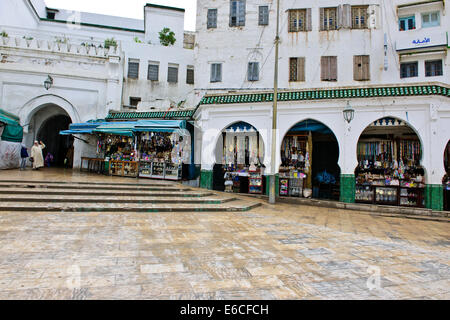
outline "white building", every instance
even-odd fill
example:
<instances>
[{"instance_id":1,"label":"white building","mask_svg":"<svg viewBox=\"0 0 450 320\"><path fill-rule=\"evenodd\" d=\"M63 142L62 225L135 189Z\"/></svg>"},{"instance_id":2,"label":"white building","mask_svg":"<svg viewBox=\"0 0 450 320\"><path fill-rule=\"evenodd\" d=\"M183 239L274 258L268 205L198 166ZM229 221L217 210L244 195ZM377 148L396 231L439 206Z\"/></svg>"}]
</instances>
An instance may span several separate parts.
<instances>
[{"instance_id":1,"label":"white building","mask_svg":"<svg viewBox=\"0 0 450 320\"><path fill-rule=\"evenodd\" d=\"M355 169L358 165L357 150L358 142L363 131L378 120L387 117L401 120L416 133L420 141L422 152L421 164L425 172L425 203L428 208L442 209L442 180L445 173L443 154L450 137L449 64L447 35L449 30L449 9L443 1L385 0L303 0L281 1L280 16L279 89L276 173L271 171L272 92L274 77L274 41L276 29L276 0L198 0L195 56L197 77L196 88L205 94L195 115L203 135L195 137L200 144L202 169L201 186L208 188L214 188L214 164L222 164L222 131L232 124L244 121L258 130L263 140L265 175L277 174L282 161L280 152L285 135L296 125L307 119L321 123L333 133L337 144L336 159L339 167L340 199L345 202L355 202ZM354 118L349 124L344 120L343 111L349 104L354 110Z\"/></svg>"},{"instance_id":2,"label":"white building","mask_svg":"<svg viewBox=\"0 0 450 320\"><path fill-rule=\"evenodd\" d=\"M144 18L140 20L47 8L43 0L1 0L0 8L0 108L19 116L24 129L26 146L31 146L33 140L42 139L47 145L47 149L55 155L57 163L61 163L71 143L70 139L58 135L59 130L67 129L68 123L79 123L94 119L104 119L109 112L165 110L174 106L192 107L194 67L193 52L193 34L184 32L184 9L147 4L144 9ZM95 155L95 142L86 143L75 139L74 167L79 167L80 155ZM166 26L175 33L176 42L170 46L161 46L158 33ZM53 81L48 91L43 85L46 79ZM152 81L149 75L150 67L152 71Z\"/></svg>"}]
</instances>

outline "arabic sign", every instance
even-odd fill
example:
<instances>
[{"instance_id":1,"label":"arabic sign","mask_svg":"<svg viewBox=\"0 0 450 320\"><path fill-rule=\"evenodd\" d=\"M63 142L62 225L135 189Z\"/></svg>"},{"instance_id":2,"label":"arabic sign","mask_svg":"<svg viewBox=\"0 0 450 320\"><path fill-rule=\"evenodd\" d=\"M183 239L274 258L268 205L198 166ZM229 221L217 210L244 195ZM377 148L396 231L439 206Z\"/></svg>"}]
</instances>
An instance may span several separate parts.
<instances>
[{"instance_id":1,"label":"arabic sign","mask_svg":"<svg viewBox=\"0 0 450 320\"><path fill-rule=\"evenodd\" d=\"M397 40L396 45L396 50L399 51L403 50L425 48L429 47L442 46L447 46L447 40L446 33L443 32L435 34L426 34L423 32L417 32L411 36L403 36Z\"/></svg>"}]
</instances>

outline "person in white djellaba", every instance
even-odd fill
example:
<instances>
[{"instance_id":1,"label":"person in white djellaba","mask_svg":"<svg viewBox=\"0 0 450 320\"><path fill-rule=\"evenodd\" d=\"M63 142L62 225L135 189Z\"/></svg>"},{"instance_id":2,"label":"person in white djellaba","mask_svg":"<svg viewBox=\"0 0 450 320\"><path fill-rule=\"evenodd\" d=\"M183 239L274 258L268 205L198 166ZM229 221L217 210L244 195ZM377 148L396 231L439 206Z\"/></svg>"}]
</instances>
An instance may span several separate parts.
<instances>
[{"instance_id":1,"label":"person in white djellaba","mask_svg":"<svg viewBox=\"0 0 450 320\"><path fill-rule=\"evenodd\" d=\"M31 150L31 159L30 159L33 163L33 168L34 170L38 170L39 168L44 167L44 160L42 151L45 147L45 145L41 142L35 141L33 146Z\"/></svg>"}]
</instances>

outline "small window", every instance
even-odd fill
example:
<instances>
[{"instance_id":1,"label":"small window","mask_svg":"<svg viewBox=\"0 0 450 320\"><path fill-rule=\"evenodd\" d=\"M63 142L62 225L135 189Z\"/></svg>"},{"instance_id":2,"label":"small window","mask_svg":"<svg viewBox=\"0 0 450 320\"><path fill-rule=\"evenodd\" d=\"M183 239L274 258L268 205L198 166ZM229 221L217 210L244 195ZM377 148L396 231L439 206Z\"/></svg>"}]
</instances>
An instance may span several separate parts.
<instances>
[{"instance_id":1,"label":"small window","mask_svg":"<svg viewBox=\"0 0 450 320\"><path fill-rule=\"evenodd\" d=\"M415 21L415 16L408 16L410 17L405 17L399 18L399 30L402 31L412 30L416 28Z\"/></svg>"},{"instance_id":2,"label":"small window","mask_svg":"<svg viewBox=\"0 0 450 320\"><path fill-rule=\"evenodd\" d=\"M245 21L246 1L244 0L231 0L230 3L230 25L231 27L240 26L245 26Z\"/></svg>"},{"instance_id":3,"label":"small window","mask_svg":"<svg viewBox=\"0 0 450 320\"><path fill-rule=\"evenodd\" d=\"M324 56L322 57L321 58L321 80L324 81L337 81L337 57L335 56Z\"/></svg>"},{"instance_id":4,"label":"small window","mask_svg":"<svg viewBox=\"0 0 450 320\"><path fill-rule=\"evenodd\" d=\"M337 8L333 7L334 8L321 8L320 11L320 29L321 31L330 30L336 30L337 28Z\"/></svg>"},{"instance_id":5,"label":"small window","mask_svg":"<svg viewBox=\"0 0 450 320\"><path fill-rule=\"evenodd\" d=\"M155 81L159 81L159 64L155 63L149 63L148 68L148 80Z\"/></svg>"},{"instance_id":6,"label":"small window","mask_svg":"<svg viewBox=\"0 0 450 320\"><path fill-rule=\"evenodd\" d=\"M352 28L355 29L363 29L367 28L368 10L368 6L353 6L351 7L352 15Z\"/></svg>"},{"instance_id":7,"label":"small window","mask_svg":"<svg viewBox=\"0 0 450 320\"><path fill-rule=\"evenodd\" d=\"M207 27L208 29L213 28L217 28L217 9L208 9L207 18Z\"/></svg>"},{"instance_id":8,"label":"small window","mask_svg":"<svg viewBox=\"0 0 450 320\"><path fill-rule=\"evenodd\" d=\"M294 82L301 81L305 81L305 58L303 57L296 57L294 58L290 58L289 75L289 81Z\"/></svg>"},{"instance_id":9,"label":"small window","mask_svg":"<svg viewBox=\"0 0 450 320\"><path fill-rule=\"evenodd\" d=\"M131 97L129 98L130 100L130 106L137 107L139 103L140 101L141 103L141 98L139 97Z\"/></svg>"},{"instance_id":10,"label":"small window","mask_svg":"<svg viewBox=\"0 0 450 320\"><path fill-rule=\"evenodd\" d=\"M222 64L218 63L215 63L211 64L211 77L210 82L221 82L222 80Z\"/></svg>"},{"instance_id":11,"label":"small window","mask_svg":"<svg viewBox=\"0 0 450 320\"><path fill-rule=\"evenodd\" d=\"M426 77L441 76L443 75L443 69L442 60L436 60L432 61L425 61L425 73Z\"/></svg>"},{"instance_id":12,"label":"small window","mask_svg":"<svg viewBox=\"0 0 450 320\"><path fill-rule=\"evenodd\" d=\"M423 28L439 26L440 24L440 12L438 11L435 12L427 13L422 14L422 26Z\"/></svg>"},{"instance_id":13,"label":"small window","mask_svg":"<svg viewBox=\"0 0 450 320\"><path fill-rule=\"evenodd\" d=\"M259 25L268 25L269 23L269 7L267 6L259 6Z\"/></svg>"},{"instance_id":14,"label":"small window","mask_svg":"<svg viewBox=\"0 0 450 320\"><path fill-rule=\"evenodd\" d=\"M354 80L357 81L365 81L370 80L370 56L366 55L358 55L354 56Z\"/></svg>"},{"instance_id":15,"label":"small window","mask_svg":"<svg viewBox=\"0 0 450 320\"><path fill-rule=\"evenodd\" d=\"M168 69L168 77L167 81L170 83L177 83L178 81L178 66L169 66Z\"/></svg>"},{"instance_id":16,"label":"small window","mask_svg":"<svg viewBox=\"0 0 450 320\"><path fill-rule=\"evenodd\" d=\"M186 81L187 84L194 84L194 68L192 66L188 66L187 68Z\"/></svg>"},{"instance_id":17,"label":"small window","mask_svg":"<svg viewBox=\"0 0 450 320\"><path fill-rule=\"evenodd\" d=\"M289 32L293 32L308 31L307 13L307 9L294 9L288 11L289 19Z\"/></svg>"},{"instance_id":18,"label":"small window","mask_svg":"<svg viewBox=\"0 0 450 320\"><path fill-rule=\"evenodd\" d=\"M248 81L258 81L259 79L259 63L257 62L250 62L248 65Z\"/></svg>"},{"instance_id":19,"label":"small window","mask_svg":"<svg viewBox=\"0 0 450 320\"><path fill-rule=\"evenodd\" d=\"M55 18L55 12L53 11L47 11L47 19L54 20Z\"/></svg>"},{"instance_id":20,"label":"small window","mask_svg":"<svg viewBox=\"0 0 450 320\"><path fill-rule=\"evenodd\" d=\"M130 59L128 65L128 78L133 79L138 79L139 75L139 61Z\"/></svg>"},{"instance_id":21,"label":"small window","mask_svg":"<svg viewBox=\"0 0 450 320\"><path fill-rule=\"evenodd\" d=\"M418 75L418 62L410 62L406 63L401 63L400 68L400 78L404 78L417 77Z\"/></svg>"}]
</instances>

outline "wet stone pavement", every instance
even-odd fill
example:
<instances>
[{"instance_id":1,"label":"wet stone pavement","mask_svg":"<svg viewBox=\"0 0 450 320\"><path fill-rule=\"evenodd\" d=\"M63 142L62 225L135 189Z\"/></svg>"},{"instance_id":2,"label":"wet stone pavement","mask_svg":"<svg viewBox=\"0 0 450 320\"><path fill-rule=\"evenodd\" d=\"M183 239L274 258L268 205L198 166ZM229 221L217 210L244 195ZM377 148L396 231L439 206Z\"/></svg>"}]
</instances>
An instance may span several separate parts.
<instances>
[{"instance_id":1,"label":"wet stone pavement","mask_svg":"<svg viewBox=\"0 0 450 320\"><path fill-rule=\"evenodd\" d=\"M259 201L262 205L247 211L219 212L82 212L0 211L0 299L450 299L450 223L378 216L351 211L285 204L269 205L262 200L237 196L242 201ZM39 172L0 171L0 180L25 180L103 183L123 183L150 184L156 182L131 179L82 174L78 172L45 169ZM216 193L214 197L222 198L224 194ZM170 187L182 185L167 182Z\"/></svg>"}]
</instances>

